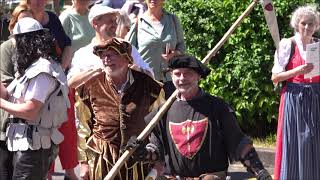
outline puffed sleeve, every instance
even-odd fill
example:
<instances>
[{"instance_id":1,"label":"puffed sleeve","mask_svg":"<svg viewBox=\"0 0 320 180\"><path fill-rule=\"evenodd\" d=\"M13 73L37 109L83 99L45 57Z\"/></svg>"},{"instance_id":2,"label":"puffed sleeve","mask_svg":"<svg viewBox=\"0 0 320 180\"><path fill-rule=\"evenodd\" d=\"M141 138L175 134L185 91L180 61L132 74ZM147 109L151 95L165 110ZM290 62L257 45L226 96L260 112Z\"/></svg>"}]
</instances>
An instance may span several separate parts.
<instances>
[{"instance_id":1,"label":"puffed sleeve","mask_svg":"<svg viewBox=\"0 0 320 180\"><path fill-rule=\"evenodd\" d=\"M184 53L186 49L184 38L183 29L181 23L179 19L176 15L173 15L173 19L174 17L176 31L177 41L176 49L174 50L178 50L183 53Z\"/></svg>"},{"instance_id":2,"label":"puffed sleeve","mask_svg":"<svg viewBox=\"0 0 320 180\"><path fill-rule=\"evenodd\" d=\"M76 116L78 120L79 120L77 125L78 139L78 143L77 147L78 151L78 158L79 162L85 162L87 161L86 148L87 150L86 142L87 140L90 136L92 132L90 127L91 121L91 112L89 108L84 102L88 97L84 92L86 92L85 91L82 85L81 87L77 88L75 99L76 98L75 108L76 106Z\"/></svg>"},{"instance_id":3,"label":"puffed sleeve","mask_svg":"<svg viewBox=\"0 0 320 180\"><path fill-rule=\"evenodd\" d=\"M72 26L71 21L70 19L68 10L65 11L60 14L59 19L66 34L69 38L72 38L73 34L72 33Z\"/></svg>"},{"instance_id":4,"label":"puffed sleeve","mask_svg":"<svg viewBox=\"0 0 320 180\"><path fill-rule=\"evenodd\" d=\"M272 73L276 74L277 73L284 72L285 70L286 65L288 64L291 52L291 39L282 39L279 44L279 52L276 51L274 57L274 65L272 69Z\"/></svg>"}]
</instances>

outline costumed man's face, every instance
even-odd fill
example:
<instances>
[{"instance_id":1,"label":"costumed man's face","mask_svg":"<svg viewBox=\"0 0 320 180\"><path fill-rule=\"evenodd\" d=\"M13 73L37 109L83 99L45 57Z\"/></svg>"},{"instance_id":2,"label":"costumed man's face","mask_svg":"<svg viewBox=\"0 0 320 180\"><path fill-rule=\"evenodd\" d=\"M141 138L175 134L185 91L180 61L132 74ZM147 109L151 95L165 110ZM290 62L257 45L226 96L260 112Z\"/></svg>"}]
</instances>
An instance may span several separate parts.
<instances>
[{"instance_id":1,"label":"costumed man's face","mask_svg":"<svg viewBox=\"0 0 320 180\"><path fill-rule=\"evenodd\" d=\"M193 93L193 92L198 90L198 83L200 79L200 75L195 71L189 68L179 68L172 70L172 80L176 88L180 93L185 94Z\"/></svg>"},{"instance_id":2,"label":"costumed man's face","mask_svg":"<svg viewBox=\"0 0 320 180\"><path fill-rule=\"evenodd\" d=\"M106 39L108 39L116 36L117 22L117 14L115 13L111 14L106 14L99 17L93 20L93 26L97 33L99 33L99 35Z\"/></svg>"},{"instance_id":3,"label":"costumed man's face","mask_svg":"<svg viewBox=\"0 0 320 180\"><path fill-rule=\"evenodd\" d=\"M103 62L105 69L106 73L110 76L116 76L126 72L128 69L129 62L127 58L124 56L119 54L118 52L111 48L101 52L99 56L100 56L100 58Z\"/></svg>"},{"instance_id":4,"label":"costumed man's face","mask_svg":"<svg viewBox=\"0 0 320 180\"><path fill-rule=\"evenodd\" d=\"M314 21L315 21L313 17L311 16L303 16L300 20L298 26L298 31L302 37L309 37L311 38L315 31L317 26L316 25Z\"/></svg>"}]
</instances>

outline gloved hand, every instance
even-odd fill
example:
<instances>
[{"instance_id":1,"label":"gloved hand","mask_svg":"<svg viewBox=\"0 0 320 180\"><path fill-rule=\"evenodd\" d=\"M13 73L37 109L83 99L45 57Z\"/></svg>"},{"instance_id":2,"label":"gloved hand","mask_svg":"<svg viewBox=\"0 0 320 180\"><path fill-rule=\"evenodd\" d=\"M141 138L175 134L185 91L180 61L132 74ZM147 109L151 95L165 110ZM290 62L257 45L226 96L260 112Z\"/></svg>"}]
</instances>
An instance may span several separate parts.
<instances>
[{"instance_id":1,"label":"gloved hand","mask_svg":"<svg viewBox=\"0 0 320 180\"><path fill-rule=\"evenodd\" d=\"M125 150L128 150L136 148L136 149L131 156L133 160L137 161L141 161L145 160L147 156L149 153L145 147L145 143L142 141L137 140L137 137L135 136L131 136L127 143L126 147L125 145Z\"/></svg>"},{"instance_id":2,"label":"gloved hand","mask_svg":"<svg viewBox=\"0 0 320 180\"><path fill-rule=\"evenodd\" d=\"M263 169L259 171L256 178L258 179L256 180L272 180L272 178L268 171L265 169Z\"/></svg>"}]
</instances>

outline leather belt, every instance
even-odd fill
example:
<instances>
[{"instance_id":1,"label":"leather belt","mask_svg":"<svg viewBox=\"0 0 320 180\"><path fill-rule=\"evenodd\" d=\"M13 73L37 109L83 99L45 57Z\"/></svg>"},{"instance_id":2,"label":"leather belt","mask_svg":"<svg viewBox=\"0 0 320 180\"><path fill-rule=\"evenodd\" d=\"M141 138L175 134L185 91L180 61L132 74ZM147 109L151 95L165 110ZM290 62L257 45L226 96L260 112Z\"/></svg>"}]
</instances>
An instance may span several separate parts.
<instances>
[{"instance_id":1,"label":"leather belt","mask_svg":"<svg viewBox=\"0 0 320 180\"><path fill-rule=\"evenodd\" d=\"M180 176L166 175L165 176L167 180L225 180L226 178L226 172L224 171L218 171L220 172L208 173L202 174L198 177L184 177Z\"/></svg>"}]
</instances>

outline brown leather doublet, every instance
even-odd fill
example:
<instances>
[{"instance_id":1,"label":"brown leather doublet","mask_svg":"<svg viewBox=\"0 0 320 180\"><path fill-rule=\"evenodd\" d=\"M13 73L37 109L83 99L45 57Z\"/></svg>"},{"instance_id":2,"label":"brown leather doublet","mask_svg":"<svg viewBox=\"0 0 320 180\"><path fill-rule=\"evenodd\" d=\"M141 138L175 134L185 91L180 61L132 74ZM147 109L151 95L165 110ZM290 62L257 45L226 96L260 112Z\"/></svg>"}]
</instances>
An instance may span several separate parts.
<instances>
[{"instance_id":1,"label":"brown leather doublet","mask_svg":"<svg viewBox=\"0 0 320 180\"><path fill-rule=\"evenodd\" d=\"M126 144L128 139L133 135L138 136L145 127L146 125L144 118L150 111L150 107L157 99L162 88L161 85L145 74L137 71L131 70L134 81L124 92L119 94L115 89L112 82L108 81L104 72L89 80L86 84L79 88L81 99L87 104L91 111L92 117L91 130L92 128L92 135L89 139L93 142L87 142L87 145L98 153L103 153L103 151L98 145L103 141L114 147L112 150L113 158L117 159L118 153L121 146Z\"/></svg>"}]
</instances>

